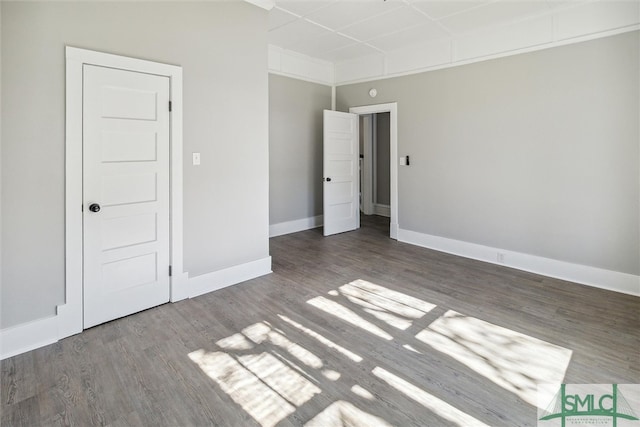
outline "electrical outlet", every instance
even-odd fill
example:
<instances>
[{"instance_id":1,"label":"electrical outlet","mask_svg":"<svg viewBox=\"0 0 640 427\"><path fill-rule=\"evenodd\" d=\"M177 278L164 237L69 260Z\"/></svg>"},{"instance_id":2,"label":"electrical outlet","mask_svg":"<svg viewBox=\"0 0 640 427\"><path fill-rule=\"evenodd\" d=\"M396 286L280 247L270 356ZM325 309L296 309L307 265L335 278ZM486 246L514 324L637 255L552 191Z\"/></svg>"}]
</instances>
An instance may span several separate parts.
<instances>
[{"instance_id":1,"label":"electrical outlet","mask_svg":"<svg viewBox=\"0 0 640 427\"><path fill-rule=\"evenodd\" d=\"M497 255L497 262L500 263L504 263L505 261L505 254L503 253L498 252Z\"/></svg>"}]
</instances>

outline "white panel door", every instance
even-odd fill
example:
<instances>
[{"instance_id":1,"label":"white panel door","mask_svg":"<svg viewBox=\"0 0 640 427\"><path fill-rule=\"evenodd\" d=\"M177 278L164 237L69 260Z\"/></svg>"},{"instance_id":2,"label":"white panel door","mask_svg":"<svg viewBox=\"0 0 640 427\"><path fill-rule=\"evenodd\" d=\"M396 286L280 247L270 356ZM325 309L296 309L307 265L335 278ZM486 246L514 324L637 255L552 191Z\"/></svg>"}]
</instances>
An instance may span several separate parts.
<instances>
[{"instance_id":1,"label":"white panel door","mask_svg":"<svg viewBox=\"0 0 640 427\"><path fill-rule=\"evenodd\" d=\"M358 115L355 114L324 110L323 135L323 183L324 202L323 219L324 223L323 232L325 236L353 230L359 228L360 224L359 209L359 159L358 136Z\"/></svg>"},{"instance_id":2,"label":"white panel door","mask_svg":"<svg viewBox=\"0 0 640 427\"><path fill-rule=\"evenodd\" d=\"M160 76L97 66L83 65L83 159L84 329L92 326L168 302L170 297L169 258L169 78Z\"/></svg>"}]
</instances>

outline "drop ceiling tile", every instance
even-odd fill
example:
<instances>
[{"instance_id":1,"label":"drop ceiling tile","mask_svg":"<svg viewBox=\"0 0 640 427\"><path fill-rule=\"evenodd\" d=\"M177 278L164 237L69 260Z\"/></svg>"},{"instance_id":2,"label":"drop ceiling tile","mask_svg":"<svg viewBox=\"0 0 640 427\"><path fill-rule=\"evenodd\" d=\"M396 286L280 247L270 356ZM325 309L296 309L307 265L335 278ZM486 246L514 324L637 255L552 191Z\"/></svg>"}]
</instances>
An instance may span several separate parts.
<instances>
[{"instance_id":1,"label":"drop ceiling tile","mask_svg":"<svg viewBox=\"0 0 640 427\"><path fill-rule=\"evenodd\" d=\"M387 13L380 15L345 28L340 32L363 41L365 41L386 34L394 32L404 28L422 23L428 22L429 19L416 10L406 5L404 5Z\"/></svg>"},{"instance_id":2,"label":"drop ceiling tile","mask_svg":"<svg viewBox=\"0 0 640 427\"><path fill-rule=\"evenodd\" d=\"M287 12L276 8L272 8L269 12L268 16L268 20L269 30L272 30L281 26L289 23L295 21L298 17Z\"/></svg>"},{"instance_id":3,"label":"drop ceiling tile","mask_svg":"<svg viewBox=\"0 0 640 427\"><path fill-rule=\"evenodd\" d=\"M296 44L300 44L309 39L329 31L319 26L304 20L303 18L298 20L275 29L269 32L269 43L278 46L283 47L287 49Z\"/></svg>"},{"instance_id":4,"label":"drop ceiling tile","mask_svg":"<svg viewBox=\"0 0 640 427\"><path fill-rule=\"evenodd\" d=\"M560 8L564 8L565 7L578 5L585 2L587 0L546 0L548 4L552 9L556 10Z\"/></svg>"},{"instance_id":5,"label":"drop ceiling tile","mask_svg":"<svg viewBox=\"0 0 640 427\"><path fill-rule=\"evenodd\" d=\"M436 24L430 22L425 24L421 24L401 31L370 40L367 43L377 48L387 52L399 49L416 44L432 42L446 38L450 35L447 33Z\"/></svg>"},{"instance_id":6,"label":"drop ceiling tile","mask_svg":"<svg viewBox=\"0 0 640 427\"><path fill-rule=\"evenodd\" d=\"M586 34L592 34L616 28L621 28L635 26L640 24L640 2L636 1L598 1L594 2L586 2L577 7L564 9L560 11L555 15L556 21L556 35L558 40L564 40Z\"/></svg>"},{"instance_id":7,"label":"drop ceiling tile","mask_svg":"<svg viewBox=\"0 0 640 427\"><path fill-rule=\"evenodd\" d=\"M448 16L469 10L487 3L490 0L460 1L425 0L415 0L411 2L413 6L421 10L432 18L437 20L442 18Z\"/></svg>"},{"instance_id":8,"label":"drop ceiling tile","mask_svg":"<svg viewBox=\"0 0 640 427\"><path fill-rule=\"evenodd\" d=\"M294 45L290 49L304 54L316 57L320 57L321 54L326 52L335 50L354 44L354 40L335 33L329 32L309 39L303 43Z\"/></svg>"},{"instance_id":9,"label":"drop ceiling tile","mask_svg":"<svg viewBox=\"0 0 640 427\"><path fill-rule=\"evenodd\" d=\"M335 0L276 0L275 4L278 8L283 9L297 15L303 16L322 8L331 5Z\"/></svg>"},{"instance_id":10,"label":"drop ceiling tile","mask_svg":"<svg viewBox=\"0 0 640 427\"><path fill-rule=\"evenodd\" d=\"M469 32L494 25L498 25L507 23L530 16L550 11L550 9L546 1L525 1L503 0L484 5L458 14L443 18L440 22L452 32L456 34L461 34Z\"/></svg>"},{"instance_id":11,"label":"drop ceiling tile","mask_svg":"<svg viewBox=\"0 0 640 427\"><path fill-rule=\"evenodd\" d=\"M330 28L335 29L339 29L354 23L394 9L402 6L401 2L397 0L390 0L386 1L339 1L334 3L329 6L308 15L308 19Z\"/></svg>"},{"instance_id":12,"label":"drop ceiling tile","mask_svg":"<svg viewBox=\"0 0 640 427\"><path fill-rule=\"evenodd\" d=\"M345 47L324 53L320 55L319 54L319 58L324 59L335 62L374 54L380 54L382 57L382 53L375 49L362 43L354 44Z\"/></svg>"}]
</instances>

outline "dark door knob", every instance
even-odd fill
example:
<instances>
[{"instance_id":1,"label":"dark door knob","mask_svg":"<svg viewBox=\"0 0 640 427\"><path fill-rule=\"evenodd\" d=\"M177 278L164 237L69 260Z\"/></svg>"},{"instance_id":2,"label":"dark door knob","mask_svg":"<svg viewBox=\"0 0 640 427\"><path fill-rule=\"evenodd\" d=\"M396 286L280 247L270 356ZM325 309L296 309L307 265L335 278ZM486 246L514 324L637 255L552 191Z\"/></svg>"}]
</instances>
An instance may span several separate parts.
<instances>
[{"instance_id":1,"label":"dark door knob","mask_svg":"<svg viewBox=\"0 0 640 427\"><path fill-rule=\"evenodd\" d=\"M100 211L101 209L100 205L96 203L94 203L90 205L89 208L90 211L96 213Z\"/></svg>"},{"instance_id":2,"label":"dark door knob","mask_svg":"<svg viewBox=\"0 0 640 427\"><path fill-rule=\"evenodd\" d=\"M326 179L327 182L330 182L331 180L330 176L329 178L328 176Z\"/></svg>"}]
</instances>

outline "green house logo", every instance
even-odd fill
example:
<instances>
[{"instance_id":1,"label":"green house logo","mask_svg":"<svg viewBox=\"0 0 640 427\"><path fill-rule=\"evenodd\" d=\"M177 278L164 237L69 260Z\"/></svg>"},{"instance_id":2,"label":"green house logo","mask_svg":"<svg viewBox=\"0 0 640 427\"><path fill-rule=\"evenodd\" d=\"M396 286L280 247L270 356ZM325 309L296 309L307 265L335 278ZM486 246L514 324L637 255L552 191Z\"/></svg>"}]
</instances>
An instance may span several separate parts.
<instances>
[{"instance_id":1,"label":"green house logo","mask_svg":"<svg viewBox=\"0 0 640 427\"><path fill-rule=\"evenodd\" d=\"M567 390L567 384L562 384L559 391L555 395L547 408L541 411L540 421L559 420L562 427L566 426L568 420L571 426L584 425L610 425L614 427L618 427L618 422L622 420L639 424L634 422L640 421L632 406L621 392L617 384L606 385L609 389L605 391L601 390L604 385L572 385L571 390ZM547 424L539 422L539 427Z\"/></svg>"}]
</instances>

